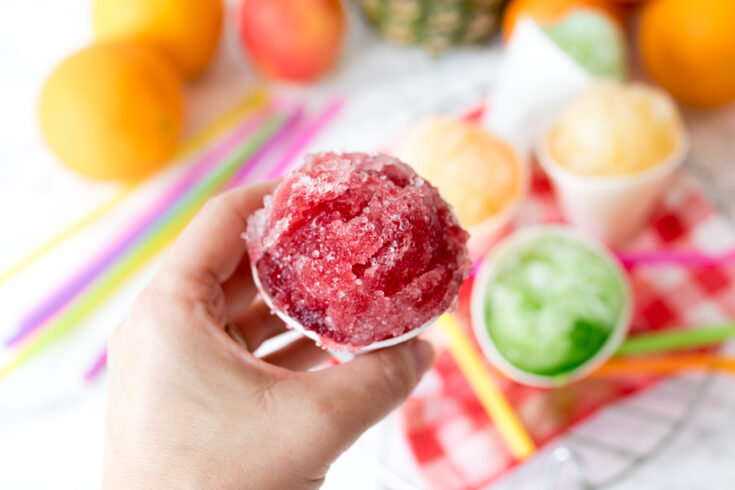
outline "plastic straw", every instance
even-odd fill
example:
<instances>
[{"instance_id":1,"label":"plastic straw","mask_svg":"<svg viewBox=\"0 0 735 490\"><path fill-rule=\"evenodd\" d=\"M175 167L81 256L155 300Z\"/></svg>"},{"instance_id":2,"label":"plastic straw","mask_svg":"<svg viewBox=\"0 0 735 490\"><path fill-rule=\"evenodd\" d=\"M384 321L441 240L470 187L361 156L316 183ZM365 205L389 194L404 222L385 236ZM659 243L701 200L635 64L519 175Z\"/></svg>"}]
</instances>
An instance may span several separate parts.
<instances>
[{"instance_id":1,"label":"plastic straw","mask_svg":"<svg viewBox=\"0 0 735 490\"><path fill-rule=\"evenodd\" d=\"M84 381L90 382L96 378L106 365L107 361L107 348L105 347L102 351L101 355L98 357L94 363L84 375Z\"/></svg>"},{"instance_id":2,"label":"plastic straw","mask_svg":"<svg viewBox=\"0 0 735 490\"><path fill-rule=\"evenodd\" d=\"M120 203L133 193L136 187L135 185L126 185L114 196L101 204L95 209L68 227L41 244L22 258L16 263L0 273L0 284L4 283L34 263L46 254L63 243L77 233L93 223L116 207Z\"/></svg>"},{"instance_id":3,"label":"plastic straw","mask_svg":"<svg viewBox=\"0 0 735 490\"><path fill-rule=\"evenodd\" d=\"M303 106L297 106L294 110L284 125L282 131L290 133L295 129L302 117L304 111ZM225 187L227 189L235 187L242 184L248 177L253 167L251 166L241 168ZM273 142L271 142L262 150L266 153L269 149ZM281 141L278 142L280 145Z\"/></svg>"},{"instance_id":4,"label":"plastic straw","mask_svg":"<svg viewBox=\"0 0 735 490\"><path fill-rule=\"evenodd\" d=\"M708 326L663 331L636 335L629 338L619 347L616 353L617 356L626 356L648 354L656 354L674 351L704 347L720 343L735 336L735 324L728 324L724 325Z\"/></svg>"},{"instance_id":5,"label":"plastic straw","mask_svg":"<svg viewBox=\"0 0 735 490\"><path fill-rule=\"evenodd\" d=\"M195 183L214 168L237 143L263 123L267 114L261 112L243 124L224 142L206 155L199 161L166 192L154 205L141 215L120 234L101 252L77 272L41 301L22 317L17 331L7 342L11 346L21 341L38 328L62 308L69 301L103 272L131 246L143 238L161 216L186 194Z\"/></svg>"},{"instance_id":6,"label":"plastic straw","mask_svg":"<svg viewBox=\"0 0 735 490\"><path fill-rule=\"evenodd\" d=\"M338 113L344 105L344 99L336 99L325 106L323 110L302 128L281 157L268 173L266 177L268 179L279 177L289 168L293 161L299 154L313 139Z\"/></svg>"},{"instance_id":7,"label":"plastic straw","mask_svg":"<svg viewBox=\"0 0 735 490\"><path fill-rule=\"evenodd\" d=\"M719 255L710 255L694 251L683 252L665 251L647 252L617 252L616 254L625 267L630 268L642 266L671 265L677 265L687 267L709 267L720 266L729 262L735 263L735 251L731 251L727 253Z\"/></svg>"},{"instance_id":8,"label":"plastic straw","mask_svg":"<svg viewBox=\"0 0 735 490\"><path fill-rule=\"evenodd\" d=\"M106 215L141 186L142 182L127 184L121 189L113 197L99 205L89 213L45 241L29 252L16 263L0 273L0 284L4 283L33 264L42 257L53 250L78 233ZM230 110L203 128L179 147L172 160L180 160L188 157L204 148L214 138L248 114L259 107L263 106L267 99L267 93L262 89L257 89L245 97Z\"/></svg>"},{"instance_id":9,"label":"plastic straw","mask_svg":"<svg viewBox=\"0 0 735 490\"><path fill-rule=\"evenodd\" d=\"M648 358L643 357L617 358L610 360L590 375L594 377L645 376L655 376L713 369L735 374L735 357L724 357L710 354L659 356Z\"/></svg>"},{"instance_id":10,"label":"plastic straw","mask_svg":"<svg viewBox=\"0 0 735 490\"><path fill-rule=\"evenodd\" d=\"M269 138L283 137L285 133L278 133L278 129L284 125L287 120L282 116L273 115L250 137L237 147L215 173L202 182L166 215L149 238L131 250L74 303L51 322L45 329L37 331L21 344L8 363L0 367L0 380L6 376L28 359L60 339L76 327L122 284L172 242L206 200L231 177L243 161L248 165L252 165L263 155L256 152Z\"/></svg>"},{"instance_id":11,"label":"plastic straw","mask_svg":"<svg viewBox=\"0 0 735 490\"><path fill-rule=\"evenodd\" d=\"M322 111L310 121L306 122L299 130L281 157L268 173L266 178L274 178L279 176L287 169L294 159L329 122L333 119L343 106L344 102L342 99L337 99L328 103ZM96 378L105 366L107 358L107 349L105 347L84 376L85 381L91 381ZM237 175L228 185L228 187L233 187L242 183L247 174L243 175ZM302 109L297 109L296 113L286 125L295 124L302 114Z\"/></svg>"},{"instance_id":12,"label":"plastic straw","mask_svg":"<svg viewBox=\"0 0 735 490\"><path fill-rule=\"evenodd\" d=\"M449 351L488 415L505 441L514 457L518 460L524 460L534 453L536 446L525 428L503 393L498 387L487 369L483 360L452 314L444 314L437 320L447 338Z\"/></svg>"}]
</instances>

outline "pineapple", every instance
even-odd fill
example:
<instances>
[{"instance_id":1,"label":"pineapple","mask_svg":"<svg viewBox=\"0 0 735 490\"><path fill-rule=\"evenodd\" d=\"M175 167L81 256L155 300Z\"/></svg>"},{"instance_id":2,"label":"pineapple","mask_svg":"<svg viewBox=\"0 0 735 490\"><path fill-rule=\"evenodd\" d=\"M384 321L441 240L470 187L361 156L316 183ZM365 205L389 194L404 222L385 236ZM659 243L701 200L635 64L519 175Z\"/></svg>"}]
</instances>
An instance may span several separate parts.
<instances>
[{"instance_id":1,"label":"pineapple","mask_svg":"<svg viewBox=\"0 0 735 490\"><path fill-rule=\"evenodd\" d=\"M402 44L422 44L434 53L455 45L477 43L488 37L496 31L500 23L501 8L505 0L360 0L361 7L368 20L384 37Z\"/></svg>"}]
</instances>

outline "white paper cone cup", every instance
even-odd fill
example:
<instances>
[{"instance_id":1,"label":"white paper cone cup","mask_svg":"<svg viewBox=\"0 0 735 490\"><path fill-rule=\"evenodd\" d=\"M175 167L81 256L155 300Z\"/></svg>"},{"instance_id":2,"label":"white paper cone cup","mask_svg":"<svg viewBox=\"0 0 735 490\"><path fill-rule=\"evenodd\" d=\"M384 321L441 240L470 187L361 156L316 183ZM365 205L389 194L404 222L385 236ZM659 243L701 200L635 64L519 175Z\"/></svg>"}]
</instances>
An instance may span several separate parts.
<instances>
[{"instance_id":1,"label":"white paper cone cup","mask_svg":"<svg viewBox=\"0 0 735 490\"><path fill-rule=\"evenodd\" d=\"M534 21L524 16L518 21L504 53L501 68L496 86L491 95L489 106L483 124L489 130L512 144L524 160L529 154L539 130L552 120L567 103L594 83L594 78L548 37Z\"/></svg>"},{"instance_id":2,"label":"white paper cone cup","mask_svg":"<svg viewBox=\"0 0 735 490\"><path fill-rule=\"evenodd\" d=\"M351 360L355 356L367 352L399 344L416 337L437 320L438 316L425 323L421 326L399 336L372 343L357 350L353 350L346 346L336 348L327 344L332 344L333 342L327 342L317 333L304 327L302 324L282 311L274 307L271 297L265 291L262 286L257 270L251 262L251 272L256 286L263 300L271 310L275 314L290 328L299 332L305 336L315 341L317 345L330 352L335 358L341 362L345 362Z\"/></svg>"},{"instance_id":3,"label":"white paper cone cup","mask_svg":"<svg viewBox=\"0 0 735 490\"><path fill-rule=\"evenodd\" d=\"M671 156L661 163L642 172L629 175L596 177L577 174L559 165L552 156L549 150L547 129L537 140L536 153L539 162L552 181L564 216L573 225L612 246L622 245L636 234L646 223L654 207L675 171L685 160L688 150L688 139L683 130L677 139L677 146Z\"/></svg>"}]
</instances>

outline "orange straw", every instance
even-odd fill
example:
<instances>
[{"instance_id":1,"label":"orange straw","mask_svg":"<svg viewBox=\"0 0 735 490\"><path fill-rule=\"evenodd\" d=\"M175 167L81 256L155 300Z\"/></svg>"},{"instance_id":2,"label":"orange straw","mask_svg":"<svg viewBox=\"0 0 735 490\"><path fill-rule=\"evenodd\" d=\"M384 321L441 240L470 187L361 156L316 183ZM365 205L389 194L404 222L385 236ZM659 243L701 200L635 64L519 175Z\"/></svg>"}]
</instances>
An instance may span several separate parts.
<instances>
[{"instance_id":1,"label":"orange straw","mask_svg":"<svg viewBox=\"0 0 735 490\"><path fill-rule=\"evenodd\" d=\"M727 357L709 354L693 354L689 355L681 355L646 357L615 358L610 360L590 375L594 377L639 376L652 375L663 375L706 370L717 370L735 374L735 357Z\"/></svg>"}]
</instances>

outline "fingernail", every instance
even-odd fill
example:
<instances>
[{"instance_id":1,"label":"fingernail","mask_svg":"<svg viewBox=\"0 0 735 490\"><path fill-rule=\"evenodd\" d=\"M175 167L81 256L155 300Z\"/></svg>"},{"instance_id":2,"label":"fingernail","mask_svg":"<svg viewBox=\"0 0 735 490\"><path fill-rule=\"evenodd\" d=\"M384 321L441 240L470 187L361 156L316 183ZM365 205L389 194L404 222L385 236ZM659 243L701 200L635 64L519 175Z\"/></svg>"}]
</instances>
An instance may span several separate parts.
<instances>
[{"instance_id":1,"label":"fingernail","mask_svg":"<svg viewBox=\"0 0 735 490\"><path fill-rule=\"evenodd\" d=\"M428 341L418 340L413 342L411 347L415 362L418 369L421 375L433 366L435 356L433 347Z\"/></svg>"}]
</instances>

